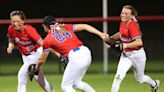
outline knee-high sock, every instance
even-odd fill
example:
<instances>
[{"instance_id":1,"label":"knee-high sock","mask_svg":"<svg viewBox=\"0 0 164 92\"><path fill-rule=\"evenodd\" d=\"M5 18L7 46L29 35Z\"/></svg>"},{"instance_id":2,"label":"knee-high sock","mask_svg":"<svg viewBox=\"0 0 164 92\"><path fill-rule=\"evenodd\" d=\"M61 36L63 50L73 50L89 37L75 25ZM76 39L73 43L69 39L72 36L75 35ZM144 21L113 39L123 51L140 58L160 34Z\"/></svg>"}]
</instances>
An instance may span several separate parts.
<instances>
[{"instance_id":1,"label":"knee-high sock","mask_svg":"<svg viewBox=\"0 0 164 92\"><path fill-rule=\"evenodd\" d=\"M119 92L119 90L122 80L115 77L112 85L111 92Z\"/></svg>"},{"instance_id":2,"label":"knee-high sock","mask_svg":"<svg viewBox=\"0 0 164 92\"><path fill-rule=\"evenodd\" d=\"M35 79L43 89L47 92L55 92L53 89L53 88L50 84L46 79L45 77L40 79L37 78L39 77L35 75L35 77L34 75Z\"/></svg>"},{"instance_id":3,"label":"knee-high sock","mask_svg":"<svg viewBox=\"0 0 164 92\"><path fill-rule=\"evenodd\" d=\"M26 84L22 83L18 83L17 92L26 92Z\"/></svg>"},{"instance_id":4,"label":"knee-high sock","mask_svg":"<svg viewBox=\"0 0 164 92\"><path fill-rule=\"evenodd\" d=\"M150 78L149 76L145 75L144 75L141 80L138 80L139 83L145 83L151 85L153 88L156 84L155 81Z\"/></svg>"}]
</instances>

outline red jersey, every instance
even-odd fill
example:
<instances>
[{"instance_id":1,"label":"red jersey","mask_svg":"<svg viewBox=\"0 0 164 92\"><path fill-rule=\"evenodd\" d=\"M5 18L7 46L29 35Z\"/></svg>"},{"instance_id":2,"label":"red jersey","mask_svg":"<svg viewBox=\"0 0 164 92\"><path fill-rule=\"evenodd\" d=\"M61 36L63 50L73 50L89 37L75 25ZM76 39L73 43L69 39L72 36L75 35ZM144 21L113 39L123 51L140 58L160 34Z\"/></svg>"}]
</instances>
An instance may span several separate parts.
<instances>
[{"instance_id":1,"label":"red jersey","mask_svg":"<svg viewBox=\"0 0 164 92\"><path fill-rule=\"evenodd\" d=\"M21 32L18 31L18 29L17 31L13 25L11 25L8 27L8 31L7 36L8 36L10 40L14 41L14 42L18 47L21 54L30 54L39 47L40 47L38 43L36 42L40 42L42 39L41 37L37 32L35 28L29 25L25 25L24 28L25 29Z\"/></svg>"},{"instance_id":2,"label":"red jersey","mask_svg":"<svg viewBox=\"0 0 164 92\"><path fill-rule=\"evenodd\" d=\"M136 22L135 23L133 19L128 25L125 25L124 22L121 22L120 25L120 31L119 31L121 35L121 39L122 43L130 43L134 41L134 40L138 38L142 38L142 35L138 26ZM141 46L137 46L139 47L127 48L124 50L127 51L137 50L141 48Z\"/></svg>"},{"instance_id":3,"label":"red jersey","mask_svg":"<svg viewBox=\"0 0 164 92\"><path fill-rule=\"evenodd\" d=\"M50 47L54 49L58 52L65 57L68 55L69 51L82 45L84 44L77 38L77 37L74 32L74 25L70 24L65 24L64 26L60 27L60 30L59 31L55 31L55 29L59 29L59 26L55 27L56 26L51 27L51 29L44 40L43 41L43 46L44 50L49 50Z\"/></svg>"}]
</instances>

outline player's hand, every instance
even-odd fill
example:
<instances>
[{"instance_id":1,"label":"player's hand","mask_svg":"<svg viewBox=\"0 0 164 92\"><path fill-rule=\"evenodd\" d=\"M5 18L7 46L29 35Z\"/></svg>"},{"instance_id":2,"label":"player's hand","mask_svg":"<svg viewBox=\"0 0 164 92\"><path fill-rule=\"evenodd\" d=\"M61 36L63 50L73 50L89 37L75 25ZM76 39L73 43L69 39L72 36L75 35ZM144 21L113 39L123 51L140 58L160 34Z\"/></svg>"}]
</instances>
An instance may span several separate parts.
<instances>
[{"instance_id":1,"label":"player's hand","mask_svg":"<svg viewBox=\"0 0 164 92\"><path fill-rule=\"evenodd\" d=\"M112 50L113 49L112 53L113 51L113 54L120 55L122 53L123 49L123 43L122 45L121 41L113 39L114 38L110 38L110 40L109 41L105 41L105 44L110 46Z\"/></svg>"},{"instance_id":2,"label":"player's hand","mask_svg":"<svg viewBox=\"0 0 164 92\"><path fill-rule=\"evenodd\" d=\"M65 69L69 61L68 58L61 55L59 58L64 68Z\"/></svg>"},{"instance_id":3,"label":"player's hand","mask_svg":"<svg viewBox=\"0 0 164 92\"><path fill-rule=\"evenodd\" d=\"M36 70L36 64L31 64L28 69L28 74L30 81L32 81L34 76L34 75L38 75L39 71L40 70Z\"/></svg>"},{"instance_id":4,"label":"player's hand","mask_svg":"<svg viewBox=\"0 0 164 92\"><path fill-rule=\"evenodd\" d=\"M13 48L12 47L8 47L7 49L7 53L9 54L13 54L12 53Z\"/></svg>"},{"instance_id":5,"label":"player's hand","mask_svg":"<svg viewBox=\"0 0 164 92\"><path fill-rule=\"evenodd\" d=\"M101 37L104 41L108 41L109 39L109 35L106 33L102 33Z\"/></svg>"},{"instance_id":6,"label":"player's hand","mask_svg":"<svg viewBox=\"0 0 164 92\"><path fill-rule=\"evenodd\" d=\"M112 48L110 47L112 46L105 43L105 47L108 49Z\"/></svg>"}]
</instances>

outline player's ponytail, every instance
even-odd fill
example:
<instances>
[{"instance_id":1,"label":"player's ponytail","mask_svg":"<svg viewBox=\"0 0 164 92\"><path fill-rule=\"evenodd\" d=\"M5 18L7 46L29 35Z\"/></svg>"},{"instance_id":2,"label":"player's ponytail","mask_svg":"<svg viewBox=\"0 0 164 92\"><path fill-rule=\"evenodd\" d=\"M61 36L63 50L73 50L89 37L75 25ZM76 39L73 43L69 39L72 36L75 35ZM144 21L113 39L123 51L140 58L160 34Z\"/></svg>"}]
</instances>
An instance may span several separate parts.
<instances>
[{"instance_id":1,"label":"player's ponytail","mask_svg":"<svg viewBox=\"0 0 164 92\"><path fill-rule=\"evenodd\" d=\"M138 23L138 21L135 16L132 16L132 18L134 21L134 22Z\"/></svg>"}]
</instances>

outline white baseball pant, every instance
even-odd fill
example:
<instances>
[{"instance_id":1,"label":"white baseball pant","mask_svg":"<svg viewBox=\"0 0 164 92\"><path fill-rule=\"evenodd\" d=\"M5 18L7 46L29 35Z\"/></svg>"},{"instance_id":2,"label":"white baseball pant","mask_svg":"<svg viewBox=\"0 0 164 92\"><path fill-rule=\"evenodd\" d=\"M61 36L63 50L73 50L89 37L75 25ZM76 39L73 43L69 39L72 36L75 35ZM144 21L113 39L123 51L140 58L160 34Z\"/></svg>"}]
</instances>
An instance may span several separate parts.
<instances>
[{"instance_id":1,"label":"white baseball pant","mask_svg":"<svg viewBox=\"0 0 164 92\"><path fill-rule=\"evenodd\" d=\"M89 49L85 46L81 46L78 48L76 48L70 51L68 55L69 62L65 70L62 81L61 86L63 91L66 92L76 92L74 88L77 88L85 92L96 92L90 85L85 82L82 81L83 78L91 62L91 53Z\"/></svg>"},{"instance_id":2,"label":"white baseball pant","mask_svg":"<svg viewBox=\"0 0 164 92\"><path fill-rule=\"evenodd\" d=\"M35 52L30 55L26 56L27 55L22 55L23 63L23 64L18 73L18 83L17 92L26 92L27 88L26 90L27 81L27 78L28 74L27 76L28 71L28 67L32 64L36 64L38 59L42 53L43 52L43 48L41 47L37 49L36 52ZM49 83L44 76L44 75L41 70L39 73L39 76L35 75L34 77L35 79L39 84L45 91L46 92L53 92L53 89Z\"/></svg>"},{"instance_id":3,"label":"white baseball pant","mask_svg":"<svg viewBox=\"0 0 164 92\"><path fill-rule=\"evenodd\" d=\"M134 75L135 75L135 79L140 83L145 83L149 84L153 86L155 86L155 81L153 80L148 76L144 74L144 72L146 61L146 56L145 52L143 48L140 48L142 49L132 51L130 52L123 52L120 58L119 63L117 69L117 70L112 86L111 92L118 92L120 87L120 85L122 81L126 75L127 71L132 67L133 67Z\"/></svg>"}]
</instances>

